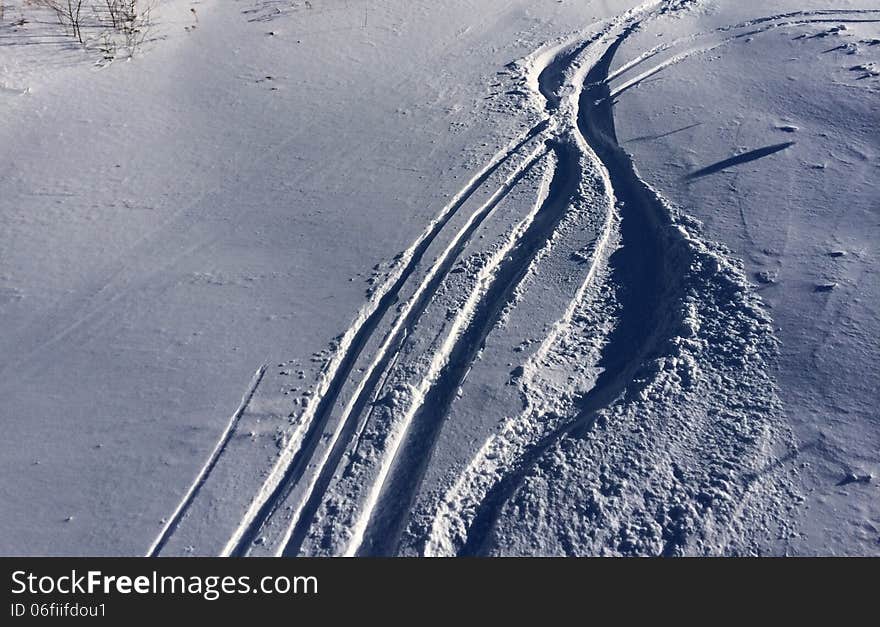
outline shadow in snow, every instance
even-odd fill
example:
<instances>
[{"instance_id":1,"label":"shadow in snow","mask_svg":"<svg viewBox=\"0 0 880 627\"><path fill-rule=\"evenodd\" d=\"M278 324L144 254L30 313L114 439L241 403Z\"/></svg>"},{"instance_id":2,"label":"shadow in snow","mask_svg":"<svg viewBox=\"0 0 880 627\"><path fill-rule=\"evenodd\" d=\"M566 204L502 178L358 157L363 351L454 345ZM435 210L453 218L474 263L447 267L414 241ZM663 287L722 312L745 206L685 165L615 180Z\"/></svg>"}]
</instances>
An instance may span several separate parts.
<instances>
[{"instance_id":1,"label":"shadow in snow","mask_svg":"<svg viewBox=\"0 0 880 627\"><path fill-rule=\"evenodd\" d=\"M687 180L692 180L716 173L726 168L736 165L756 160L770 155L788 148L797 142L791 141L778 144L770 145L743 153L717 162L688 174L685 178Z\"/></svg>"}]
</instances>

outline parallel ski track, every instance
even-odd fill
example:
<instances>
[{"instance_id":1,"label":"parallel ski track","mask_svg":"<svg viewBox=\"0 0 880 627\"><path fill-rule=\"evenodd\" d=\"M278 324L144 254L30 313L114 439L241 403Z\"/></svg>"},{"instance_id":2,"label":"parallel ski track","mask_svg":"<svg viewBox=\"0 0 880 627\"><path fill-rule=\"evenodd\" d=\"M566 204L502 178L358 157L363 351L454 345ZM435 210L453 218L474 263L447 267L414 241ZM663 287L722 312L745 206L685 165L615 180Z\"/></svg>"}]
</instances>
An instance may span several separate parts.
<instances>
[{"instance_id":1,"label":"parallel ski track","mask_svg":"<svg viewBox=\"0 0 880 627\"><path fill-rule=\"evenodd\" d=\"M441 499L426 542L424 554L469 556L486 554L492 531L503 508L534 464L551 446L570 433L591 428L599 411L615 401L625 389L643 359L652 349L662 331L658 316L664 297L662 287L655 282L652 288L633 290L641 302L626 303L616 336L634 335L633 330L621 332L629 308L654 312L652 327L639 320L637 334L641 336L637 346L622 346L612 336L603 351L604 372L579 404L577 414L519 452L498 479L487 485L477 501L465 494L466 476L487 476L475 464L479 461L482 450L451 490ZM612 73L608 70L618 47L639 25L635 22L610 43L600 59L590 68L578 113L580 131L609 174L610 193L624 200L621 225L626 240L626 231L633 233L634 223L638 233L654 240L665 219L666 210L654 191L639 178L630 159L620 147L614 130L613 105L615 97L656 73L693 55L728 44L744 35L739 33L704 48L692 49L678 54L639 75L613 90L608 86L611 81L658 54L677 45L684 39L660 46L641 55ZM643 269L627 272L632 277L643 276L650 266L658 274L665 265L662 246L657 241L624 246L624 250L639 250L638 256L645 256L645 250L654 249L654 260L634 262ZM846 22L840 19L808 18L781 22L761 19L740 24L736 28L749 28L759 22L763 25L749 34L807 23ZM461 544L456 544L444 519L453 518L466 525ZM692 40L711 33L703 33L686 38ZM562 62L578 61L566 55ZM462 532L461 527L451 530L457 534ZM713 32L725 32L732 29L724 28ZM622 263L633 265L632 259Z\"/></svg>"},{"instance_id":2,"label":"parallel ski track","mask_svg":"<svg viewBox=\"0 0 880 627\"><path fill-rule=\"evenodd\" d=\"M456 318L446 340L433 357L431 367L417 389L415 401L396 431L390 452L383 457L379 479L374 483L354 530L346 555L353 556L363 553L387 555L397 552L397 542L419 487L441 427L460 386L480 352L489 333L495 328L504 309L512 300L514 291L528 271L535 256L546 243L566 213L580 178L576 157L569 154L565 147L555 147L557 163L547 197L530 223L499 257L492 276L485 277L486 289L475 291ZM383 513L375 520L377 512Z\"/></svg>"},{"instance_id":3,"label":"parallel ski track","mask_svg":"<svg viewBox=\"0 0 880 627\"><path fill-rule=\"evenodd\" d=\"M320 471L308 490L309 497L304 503L294 507L292 522L284 535L280 552L285 553L295 550L289 543L301 520L309 521L301 515L316 510L320 500L350 440L339 436L346 434L350 437L356 431L358 416L374 393L375 387L399 351L402 338L421 316L442 280L449 272L472 236L481 223L508 194L531 167L546 154L547 150L543 145L530 154L493 195L475 212L434 264L400 314L372 362L368 366L331 439L332 446L327 448L325 454L319 462Z\"/></svg>"},{"instance_id":4,"label":"parallel ski track","mask_svg":"<svg viewBox=\"0 0 880 627\"><path fill-rule=\"evenodd\" d=\"M582 94L579 121L581 131L601 160L609 175L610 192L622 202L620 228L621 248L611 270L617 276L614 282L628 286L621 296L620 321L603 349L600 361L604 369L592 388L578 404L578 410L573 418L563 422L523 452L506 474L489 489L475 508L465 540L455 553L461 557L485 554L492 530L504 506L537 460L554 444L567 434L591 427L599 410L614 402L627 386L646 355L650 353L659 335L663 309L664 287L661 278L667 265L657 233L664 222L663 208L648 190L638 185L622 163L614 129L612 108L607 81L608 70L618 47L632 31L627 28L608 48L586 77L587 87ZM637 311L652 313L648 322L640 317L630 323L632 313ZM450 546L448 541L439 543L435 539L433 544Z\"/></svg>"},{"instance_id":5,"label":"parallel ski track","mask_svg":"<svg viewBox=\"0 0 880 627\"><path fill-rule=\"evenodd\" d=\"M341 338L337 352L321 374L313 399L302 417L299 430L290 439L220 555L246 555L254 540L312 466L306 496L296 505L276 554L296 554L345 451L365 426L359 418L372 395L376 393L399 355L403 340L417 322L442 281L481 222L529 170L552 149L542 146L522 158L521 150L538 137L555 142L553 151L561 163L575 158L565 154L563 135L568 127L556 118L562 110L564 80L569 80L577 98L588 72L605 63L601 77L589 76L604 85L681 41L656 47L610 73L609 68L612 52L624 37L666 2L649 1L606 23L605 27L584 40L557 45L536 73L538 90L545 100L548 116L496 153L439 212L416 241L403 254L387 278ZM474 305L469 327L451 335L419 389L419 402L409 411L382 460L378 478L371 487L344 554L357 556L365 543L393 551L395 539L379 541L380 537L397 537L418 486L416 481L397 500L392 514L372 527L374 510L385 498L389 483L401 484L401 476L422 475L436 432L451 401L450 392L457 387L479 352L473 348L483 342L528 264L521 259L505 268ZM475 211L424 276L394 322L344 410L317 462L314 458L340 396L369 340L380 330L382 322L420 266L427 250L467 201L486 184L499 168L516 157L521 161L500 188ZM158 556L179 525L226 448L265 373L265 365L258 372L209 457L146 555ZM878 14L880 10L799 11L751 20L712 31L718 33L758 26L747 34L799 24L830 22L877 22L871 18L849 18L845 15ZM608 101L661 70L698 52L707 51L746 35L738 34L709 46L682 52L605 93ZM407 435L414 421L430 437L418 447L422 456L409 452L406 457L419 459L417 466L395 469L402 449L409 447ZM621 166L613 163L599 157L582 130L573 144L599 164L612 203L615 192L607 170ZM482 507L479 527L490 525L496 509L516 477L515 471ZM584 53L603 43L610 47L592 67L578 68ZM554 228L529 240L522 257L527 260ZM597 409L593 406L570 425L551 434L557 436L582 422ZM462 554L473 553L483 542L474 536L461 549ZM567 112L579 127L580 107ZM545 448L539 443L527 457ZM564 324L561 320L551 335L555 335ZM607 401L607 394L595 393ZM588 282L596 275L591 270Z\"/></svg>"},{"instance_id":6,"label":"parallel ski track","mask_svg":"<svg viewBox=\"0 0 880 627\"><path fill-rule=\"evenodd\" d=\"M571 165L577 164L581 154L593 162L606 187L608 203L613 206L613 188L603 167L578 130L580 99L580 88L568 94L568 108L560 95L553 97L553 88L561 91L570 68L591 43L613 37L616 26L625 25L630 20L623 18L618 25L613 23L589 41L574 48L566 48L548 62L538 75L538 84L547 104L547 109L564 118L553 127L559 129L557 154L559 179L556 187L567 187L561 198L547 198L549 219L527 238L519 259L514 260L508 274L493 284L491 297L481 305L484 309L457 345L447 346L434 359L439 366L424 379L418 390L417 400L408 411L391 447L383 457L380 475L371 488L366 504L356 522L353 535L345 552L347 556L395 553L397 541L431 452L431 447L458 388L479 353L479 348L497 321L497 316L524 275L540 246L548 241L573 198L583 172L575 172ZM396 474L403 479L389 486L389 471L400 455L400 444L416 416L422 412L423 430L412 438L414 448L401 463L405 467ZM613 218L609 211L604 231L593 254L593 266L602 256ZM364 551L362 547L376 509L383 510L382 519L372 531L372 546ZM390 494L388 508L377 508L383 493ZM574 72L575 80L585 78L585 68ZM625 15L637 15L643 7ZM595 274L592 266L587 284Z\"/></svg>"},{"instance_id":7,"label":"parallel ski track","mask_svg":"<svg viewBox=\"0 0 880 627\"><path fill-rule=\"evenodd\" d=\"M417 269L425 252L446 224L474 193L480 189L502 164L515 157L520 150L546 130L548 123L546 119L533 127L511 147L500 153L460 191L423 237L413 246L405 257L408 261L391 285L387 283L378 304L359 326L348 331L340 344L341 353L335 364L331 364L329 382L321 392L316 393L319 399L308 408L316 407L312 416L304 419L309 425L304 442L292 461L282 468L280 459L264 490L265 496L255 501L244 521L224 550L224 555L243 555L296 483L301 479L324 432L325 426L363 348L389 309L397 303L398 296L409 278ZM401 313L380 350L384 359L400 331L412 323L407 316L420 314L430 293L426 288L434 285L450 268L468 234L461 230L416 289L417 298L409 300L409 310ZM474 216L484 216L506 195L525 170L544 149L543 145L517 167L514 173L491 198L473 214L464 229L475 228ZM323 472L323 468L331 457L335 442L350 424L347 419L338 424L331 437L331 446L326 448L322 459L318 461L319 477ZM299 503L292 515L293 525L297 522L304 503ZM377 363L375 359L372 367L365 375L358 389L370 378ZM288 529L281 544L286 545L292 533L292 529ZM308 491L312 493L317 477Z\"/></svg>"}]
</instances>

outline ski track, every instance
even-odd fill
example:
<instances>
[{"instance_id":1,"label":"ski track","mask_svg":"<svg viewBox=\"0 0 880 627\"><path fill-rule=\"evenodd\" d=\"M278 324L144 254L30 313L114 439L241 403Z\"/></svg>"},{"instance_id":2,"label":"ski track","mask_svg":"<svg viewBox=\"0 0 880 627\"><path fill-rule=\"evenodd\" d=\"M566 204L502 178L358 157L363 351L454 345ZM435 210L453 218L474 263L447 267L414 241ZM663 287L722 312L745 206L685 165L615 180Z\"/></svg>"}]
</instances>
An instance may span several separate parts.
<instances>
[{"instance_id":1,"label":"ski track","mask_svg":"<svg viewBox=\"0 0 880 627\"><path fill-rule=\"evenodd\" d=\"M168 519L162 530L146 553L146 557L153 557L158 556L168 540L174 532L191 504L195 499L211 471L228 445L237 428L239 422L255 393L264 376L268 366L264 363L255 373L247 390L241 401L240 405L231 417L225 429L206 462L199 472L188 490L173 513Z\"/></svg>"},{"instance_id":2,"label":"ski track","mask_svg":"<svg viewBox=\"0 0 880 627\"><path fill-rule=\"evenodd\" d=\"M413 399L403 416L394 422L390 436L392 442L381 454L378 473L374 477L365 502L354 522L351 536L342 555L347 556L358 555L374 511L385 488L389 473L399 454L401 445L417 413L426 402L426 397L432 390L453 349L457 333L452 332L432 359L430 367L422 380L412 391ZM577 106L570 103L573 97L569 95L569 106L560 106L560 101L546 98L546 109L559 109L562 122L558 122L556 117L551 117L550 129L561 126L563 130L557 132L557 137L572 132L564 127L566 117L576 125L577 121ZM540 58L550 59L550 63L537 74L539 85L544 84L540 92L547 94L547 82L541 79L554 71L554 64L558 65L558 58L544 52ZM563 42L562 63L566 65L582 51L588 46L583 43L572 53ZM580 151L590 151L579 136L579 140L570 138L560 141L565 146L576 140ZM475 352L461 364L455 365L466 374L468 365L477 356ZM408 471L416 470L408 466L407 471L411 491L418 479ZM553 228L542 236L542 241L548 241ZM431 421L436 425L442 424L442 415ZM446 390L456 390L457 384L446 384ZM496 307L508 301L506 295L500 302L492 303ZM468 313L465 317L457 316L456 323L466 320ZM565 67L560 67L559 76L565 71ZM484 335L491 330L491 326L483 331ZM440 402L447 405L451 400ZM601 33L594 37L603 37ZM605 30L610 30L610 24ZM600 164L597 169L602 170Z\"/></svg>"},{"instance_id":3,"label":"ski track","mask_svg":"<svg viewBox=\"0 0 880 627\"><path fill-rule=\"evenodd\" d=\"M470 465L441 503L423 551L428 556L481 554L495 520L530 468L552 445L571 432L590 426L598 411L616 399L652 346L653 326L640 321L645 334L634 350L626 346L619 347L611 340L601 351L606 355L623 354L627 356L618 367L607 366L588 393L578 404L579 410L574 419L561 422L545 435L538 435L547 428L533 431L533 443L522 437L522 427L539 402L526 394L527 410L503 426L500 434L489 438ZM599 271L605 271L610 252L606 246L611 237L611 224L620 224L620 211L609 210L609 224L594 258L589 277L568 309L527 365L524 388L535 387L542 365L552 353L554 347L569 330L575 314ZM607 126L600 131L614 135L607 84L607 71L616 49L632 29L625 29L614 41L585 78L588 87L578 96L582 103L579 117L596 118L608 116ZM639 302L628 306L654 312L654 326L657 315L658 282L655 276L651 290L637 289ZM640 252L640 273L649 274L663 265L662 258L651 258L650 253ZM622 190L614 187L608 165L602 161L603 178L611 205ZM631 217L641 235L656 228L644 214L640 219ZM613 235L627 251L626 240L618 232ZM582 125L581 134L586 138L590 132ZM630 193L625 193L626 203L630 203ZM642 243L643 250L653 248ZM658 256L656 243L653 254ZM450 519L460 519L450 524Z\"/></svg>"},{"instance_id":4,"label":"ski track","mask_svg":"<svg viewBox=\"0 0 880 627\"><path fill-rule=\"evenodd\" d=\"M513 227L471 283L470 291L439 343L433 343L426 367L419 368L405 410L390 421L379 457L369 460L365 493L346 505L354 514L339 555L395 554L397 539L410 514L436 438L454 402L457 390L479 358L480 346L497 325L525 276L553 249L549 244L563 214L573 205L585 173L597 182L605 224L589 256L590 269L561 318L557 320L525 366L522 387L527 405L540 405L540 371L562 338L572 332L572 319L610 273L609 259L622 234L614 179L627 178L653 204L663 207L663 202L637 175L613 136L613 100L667 67L757 33L801 24L879 20L847 16L879 14L874 10L800 11L753 19L664 43L644 52L612 71L610 65L618 46L644 22L694 3L654 0L542 47L516 65L531 93L531 104L544 118L494 154L448 202L397 262L339 340L336 352L319 377L314 396L220 555L249 555L266 528L283 529L265 550L274 555L298 555L324 501L332 492L344 459L357 451L370 422L371 408L402 362L403 347L452 269L486 219L535 165L550 162L532 211ZM574 431L589 428L597 413L615 401L628 384L658 335L660 326L647 330L642 343L622 362L598 376L573 418L540 428L524 424L525 416L513 416L489 437L446 492L436 499L432 522L424 538L423 555L483 554L498 515L530 468L550 446ZM266 370L261 366L211 454L149 550L148 556L159 555L222 455ZM425 255L471 198L512 162L513 166L496 191L476 207L426 270L421 271ZM692 45L612 88L610 83L684 42ZM586 131L582 115L608 116L605 126L593 119ZM369 360L359 379L352 375L363 358ZM710 43L694 46L701 38L730 34ZM660 230L666 215L641 220L661 220L648 230ZM381 334L382 339L374 353L364 352ZM392 310L407 291L412 293L392 316ZM664 243L659 235L654 242L661 254ZM585 105L584 96L602 95ZM532 143L540 145L522 154Z\"/></svg>"},{"instance_id":5,"label":"ski track","mask_svg":"<svg viewBox=\"0 0 880 627\"><path fill-rule=\"evenodd\" d=\"M385 314L396 303L396 298L411 275L415 273L426 250L456 213L502 164L514 157L519 149L546 129L546 121L542 121L497 153L451 200L410 248L404 252L396 267L380 289L374 295L367 307L362 310L339 342L339 349L319 380L313 400L306 409L300 423L300 428L279 456L260 492L256 496L241 523L225 546L222 555L227 556L242 552L248 547L245 540L254 538L274 510L276 504L284 500L284 488L297 479L322 433L324 423L362 348Z\"/></svg>"},{"instance_id":6,"label":"ski track","mask_svg":"<svg viewBox=\"0 0 880 627\"><path fill-rule=\"evenodd\" d=\"M398 422L388 452L383 457L378 475L367 497L366 503L353 528L352 537L344 553L347 557L357 555L362 545L374 512L389 479L389 474L395 461L400 453L407 435L419 413L426 405L430 407L429 394L434 388L449 364L469 364L473 357L456 360L453 356L454 351L464 346L474 349L480 345L479 339L465 336L466 326L475 319L480 304L486 302L496 307L504 303L507 299L489 298L489 293L499 279L504 261L514 248L523 243L521 239L527 238L529 230L544 207L541 199L527 217L518 224L511 236L493 256L477 276L476 285L454 319L440 348L433 355L427 371L423 376L419 385L413 392L413 400L402 420ZM448 394L458 386L454 383L448 383L444 387ZM417 486L415 479L407 472L410 489ZM515 267L521 265L513 261ZM543 189L538 196L544 195Z\"/></svg>"},{"instance_id":7,"label":"ski track","mask_svg":"<svg viewBox=\"0 0 880 627\"><path fill-rule=\"evenodd\" d=\"M482 221L510 191L527 170L544 154L546 149L542 146L534 151L514 172L483 206L476 211L431 268L411 299L407 303L378 352L377 356L369 365L331 439L331 445L319 463L320 472L307 491L310 496L318 483L326 483L328 473L332 473L342 451L337 444L342 433L353 429L357 415L355 409L363 406L371 392L368 384L383 373L388 361L394 358L392 347L400 345L402 336L424 310L441 279L448 273L464 246ZM292 537L304 507L309 504L306 502L294 507L293 524L289 525L278 548L283 552ZM338 452L335 456L334 449Z\"/></svg>"}]
</instances>

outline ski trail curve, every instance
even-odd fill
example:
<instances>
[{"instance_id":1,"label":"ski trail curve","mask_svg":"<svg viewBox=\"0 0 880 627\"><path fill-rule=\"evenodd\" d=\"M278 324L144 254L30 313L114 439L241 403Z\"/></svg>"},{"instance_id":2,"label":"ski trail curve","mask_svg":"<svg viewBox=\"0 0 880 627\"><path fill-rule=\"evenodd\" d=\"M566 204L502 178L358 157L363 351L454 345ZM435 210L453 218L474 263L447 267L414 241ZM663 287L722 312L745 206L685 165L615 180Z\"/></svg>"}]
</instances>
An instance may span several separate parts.
<instances>
[{"instance_id":1,"label":"ski trail curve","mask_svg":"<svg viewBox=\"0 0 880 627\"><path fill-rule=\"evenodd\" d=\"M508 420L497 434L489 437L470 464L438 502L422 551L427 556L486 554L494 529L503 509L543 454L573 432L582 436L607 409L616 405L642 365L655 350L662 354L661 343L689 320L676 320L679 297L669 291L683 291L691 271L682 263L681 250L687 250L684 261L707 254L707 249L671 219L671 213L664 200L639 177L628 155L620 148L614 130L613 97L652 74L699 51L685 52L643 73L614 91L607 85L612 78L608 68L619 45L641 22L633 21L614 38L602 38L595 44L607 46L598 61L580 60L591 69L584 79L586 86L580 94L579 127L591 151L600 158L608 177L608 192L621 200L622 250L614 256L627 255L643 266L637 272L629 271L629 279L610 283L613 290L627 289L618 304L621 309L616 329L607 339L600 362L605 367L592 388L576 405L570 418L548 420L540 406L545 401L524 383L523 390L527 411ZM552 351L557 338L552 333L526 368L526 373L540 371L541 360ZM660 52L645 53L613 74L617 77ZM659 553L674 554L682 545L681 537L673 535ZM635 309L651 313L651 323L639 318L627 331L627 319ZM635 246L627 242L630 232L650 239ZM609 269L617 272L632 260L612 262ZM745 493L759 500L765 495L750 487ZM654 273L653 286L647 289L643 277ZM732 515L740 517L755 515L740 508ZM757 310L745 314L761 321L762 313ZM721 258L712 253L710 263L721 264ZM722 530L721 537L732 535ZM729 265L727 271L737 274Z\"/></svg>"},{"instance_id":2,"label":"ski trail curve","mask_svg":"<svg viewBox=\"0 0 880 627\"><path fill-rule=\"evenodd\" d=\"M374 512L384 491L400 494L402 485L407 486L404 492L411 495L418 486L418 469L410 466L403 475L406 479L394 490L386 486L391 468L400 453L400 448L406 434L419 412L425 407L429 413L439 414L426 421L437 429L442 422L442 415L451 400L447 395L458 387L453 374L453 381L437 386L438 380L447 363L455 364L450 372L457 372L458 382L467 374L468 365L477 353L472 348L479 345L494 323L491 322L479 331L473 343L454 344L455 334L450 334L442 347L434 356L429 370L412 393L413 398L394 433L392 445L382 454L380 470L370 489L364 506L354 522L352 536L345 549L344 555L353 556L359 554ZM545 98L546 108L554 113L552 129L557 130L557 139L562 147L557 153L561 161L568 163L578 158L571 157L561 158L567 154L583 154L593 157L591 168L594 174L607 179L603 166L585 143L577 130L578 90L553 98L548 86L556 82L561 86L559 79L568 69L567 65L588 47L589 43L577 46L573 51L564 43L554 49L562 49L555 58L543 52L535 56L535 61L547 63L543 68L531 70L541 94ZM612 220L612 212L608 210L605 229L593 254L594 261L602 256ZM393 537L399 533L402 522L398 517L393 528L379 528L373 533L377 536ZM472 352L460 359L452 359L453 350L467 346ZM594 39L601 39L614 32L615 22L611 22ZM577 186L578 174L563 171L567 184ZM430 443L433 438L429 436L427 445L422 442L423 454L414 456L423 460L430 454ZM559 208L553 225L557 223L565 207L571 205L570 193ZM508 300L503 289L492 306L500 308ZM537 239L546 243L553 230L552 226ZM591 267L586 284L590 283L594 274ZM632 17L628 14L618 22L625 23ZM520 264L521 276L527 268L527 264ZM612 197L605 197L609 206L613 204ZM515 284L506 286L507 294ZM585 70L574 73L578 76ZM388 553L387 548L379 553ZM608 183L604 188L611 190ZM532 256L538 251L533 249Z\"/></svg>"},{"instance_id":3,"label":"ski trail curve","mask_svg":"<svg viewBox=\"0 0 880 627\"><path fill-rule=\"evenodd\" d=\"M665 201L641 179L616 139L612 109L615 98L671 65L728 44L750 33L810 22L845 20L850 11L791 12L695 34L651 48L611 72L611 64L619 45L645 22L693 2L654 0L544 46L515 65L530 93L529 102L542 119L494 154L441 209L395 264L340 338L308 404L220 554L224 556L300 554L304 541L320 524L321 505L338 498L351 518L334 541L341 555L394 554L417 497L441 427L454 409L456 391L480 358L480 349L507 307L514 307L517 288L543 255L554 254L549 243L562 215L579 204L601 218L598 236L583 259L586 269L560 316L550 324L524 368L520 384L526 410L504 421L434 504L435 509L422 546L424 555L482 554L488 550L495 523L535 462L567 436L585 431L620 400L644 364L673 331L668 325L679 322L670 290L681 288L688 272L680 265L681 249L699 250L702 244L673 219ZM530 213L514 225L461 296L463 302L435 342L414 357L403 352L435 298L483 223L533 168L545 162L554 165ZM570 341L587 302L613 319L613 330L581 329L594 334L599 354L579 356L598 370L590 388L572 391L578 402L562 410L542 378L563 342ZM382 435L384 442L362 485L351 493L335 492L345 460L350 460L371 424L374 403L400 370L411 376L405 409L395 414ZM226 447L261 380L266 366L259 370L209 458L147 553L157 556L177 529ZM641 307L655 312L644 329L636 331L631 312ZM667 52L673 55L646 70L643 66ZM487 186L496 177L502 181L492 194ZM440 247L429 265L424 259Z\"/></svg>"},{"instance_id":4,"label":"ski trail curve","mask_svg":"<svg viewBox=\"0 0 880 627\"><path fill-rule=\"evenodd\" d=\"M516 167L514 171L497 191L469 217L467 222L428 270L427 275L417 287L414 295L401 311L374 359L368 367L357 388L353 399L344 411L345 417L339 421L330 438L330 444L317 462L317 474L310 482L305 494L311 494L317 484L327 462L331 460L336 442L349 425L352 406L363 394L367 384L381 364L388 358L392 347L398 342L399 336L424 305L426 296L430 295L430 288L450 267L464 243L483 217L495 207L527 169L538 159L545 148L541 145ZM243 529L230 541L229 550L241 553L247 551L249 540L257 537L259 531L286 498L285 486L291 487L301 478L303 464L308 461L305 455L299 469L294 465L291 469L292 473L278 481L273 495L264 502L262 515L251 518L249 533ZM347 358L351 361L343 376L338 377L337 389L332 390L321 399L321 416L328 415L338 391L351 368L357 355L349 351ZM279 552L288 543L306 502L293 503L294 510L291 515L292 523L284 534L279 545ZM504 154L504 160L511 159L518 149L537 136L546 128L546 123L542 122L520 142ZM469 192L461 197L459 207L488 177L501 164L500 159L495 168L487 169L484 175L477 176L467 188ZM320 437L322 422L313 422L313 442ZM397 294L402 284L412 272L399 277L397 287L388 294ZM368 325L363 329L372 333L373 327ZM417 258L428 248L425 244ZM365 339L365 335L361 341L361 347Z\"/></svg>"},{"instance_id":5,"label":"ski trail curve","mask_svg":"<svg viewBox=\"0 0 880 627\"><path fill-rule=\"evenodd\" d=\"M570 187L578 179L573 176L569 158L557 147L552 181L543 183L538 202L524 220L519 223L509 238L490 259L477 278L477 286L470 294L453 321L444 341L432 356L429 368L414 391L410 406L396 429L393 443L382 459L381 470L371 488L344 555L352 556L360 554L366 538L371 538L371 552L386 554L395 552L395 539L399 534L411 502L419 486L423 469L430 459L430 451L447 408L474 360L486 336L496 323L519 281L528 269L530 262L563 216L572 192ZM382 523L376 524L373 518L378 507L383 513ZM405 460L399 473L391 472L401 458ZM395 504L381 505L382 499L390 495ZM425 423L419 433L410 433L418 423ZM376 547L381 543L389 548Z\"/></svg>"}]
</instances>

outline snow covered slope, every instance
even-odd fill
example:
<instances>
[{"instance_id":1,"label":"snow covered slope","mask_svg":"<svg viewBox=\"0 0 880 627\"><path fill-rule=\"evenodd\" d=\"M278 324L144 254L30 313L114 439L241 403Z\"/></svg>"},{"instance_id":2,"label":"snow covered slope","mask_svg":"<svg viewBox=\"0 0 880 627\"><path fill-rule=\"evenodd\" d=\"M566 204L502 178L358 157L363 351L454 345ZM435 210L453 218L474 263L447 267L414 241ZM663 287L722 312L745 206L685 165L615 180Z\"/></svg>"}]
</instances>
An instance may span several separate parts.
<instances>
[{"instance_id":1,"label":"snow covered slope","mask_svg":"<svg viewBox=\"0 0 880 627\"><path fill-rule=\"evenodd\" d=\"M712 0L573 2L529 1L165 0L154 7L149 35L133 54L110 59L96 38L79 47L31 7L6 4L0 51L0 220L0 337L3 439L0 450L3 554L334 555L873 553L878 552L876 378L877 284L868 272L875 253L879 12L862 3L735 3Z\"/></svg>"},{"instance_id":2,"label":"snow covered slope","mask_svg":"<svg viewBox=\"0 0 880 627\"><path fill-rule=\"evenodd\" d=\"M686 212L704 221L706 236L729 243L770 310L780 343L780 357L774 371L787 417L798 438L797 459L791 461L800 474L805 502L797 517L799 532L785 548L795 554L876 554L880 549L880 502L876 478L880 472L880 424L876 413L880 375L876 362L880 284L876 277L878 230L878 157L880 153L878 98L880 83L872 69L880 62L879 11L859 10L859 3L832 3L811 12L804 3L780 2L773 9L787 15L761 22L748 3L714 3L682 24L657 22L624 45L623 56L633 58L660 41L665 49L630 73L647 77L618 99L617 118L622 142L646 176ZM718 32L719 26L752 21L745 29ZM776 146L785 149L750 162L763 149ZM624 88L627 77L621 75L612 88ZM682 60L670 66L663 63L678 56Z\"/></svg>"}]
</instances>

